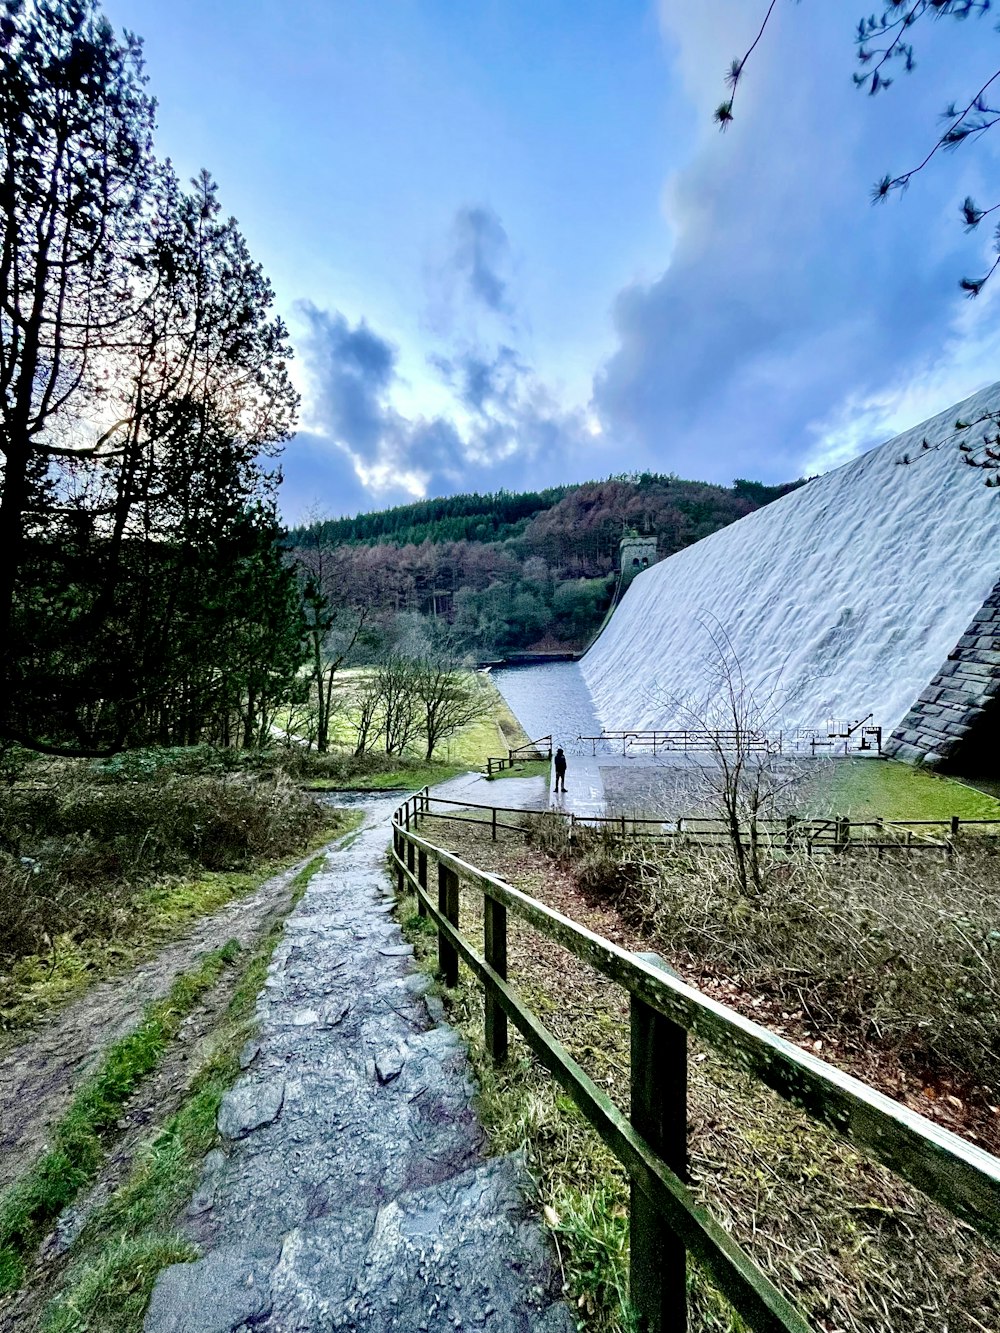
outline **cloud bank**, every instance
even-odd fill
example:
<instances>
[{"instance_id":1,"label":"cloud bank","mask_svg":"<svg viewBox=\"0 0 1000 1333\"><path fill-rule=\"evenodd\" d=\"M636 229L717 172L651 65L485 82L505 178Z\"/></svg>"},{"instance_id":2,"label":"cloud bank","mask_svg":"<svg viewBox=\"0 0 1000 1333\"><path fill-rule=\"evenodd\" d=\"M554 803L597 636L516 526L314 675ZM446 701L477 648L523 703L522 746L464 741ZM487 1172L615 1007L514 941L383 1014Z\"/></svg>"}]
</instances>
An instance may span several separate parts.
<instances>
[{"instance_id":1,"label":"cloud bank","mask_svg":"<svg viewBox=\"0 0 1000 1333\"><path fill-rule=\"evenodd\" d=\"M585 410L564 407L550 392L522 352L508 340L520 324L505 270L509 263L509 242L499 217L484 206L460 208L451 229L448 258L435 275L439 344L426 358L429 369L448 390L455 410L449 415L407 416L394 407L394 392L402 383L399 349L364 320L352 325L343 313L300 301L296 311L303 331L297 342L306 377L304 427L286 458L283 507L293 522L307 510L343 513L463 490L520 489L557 483L577 474L582 460L591 468L609 470L613 464Z\"/></svg>"},{"instance_id":2,"label":"cloud bank","mask_svg":"<svg viewBox=\"0 0 1000 1333\"><path fill-rule=\"evenodd\" d=\"M985 309L970 318L956 285L965 268L981 262L962 233L956 209L969 163L956 156L879 209L869 205L870 188L891 164L907 165L923 156L943 102L969 78L968 35L937 25L930 64L874 100L854 89L851 17L839 6L782 6L746 71L735 103L736 122L724 136L712 125L712 109L725 95L722 71L749 43L762 15L742 0L715 0L710 6L661 5L663 31L705 128L689 162L667 185L663 207L675 239L670 262L658 278L622 290L613 307L619 347L595 378L595 402L605 428L631 447L658 445L663 464L685 474L707 457L714 477L740 475L777 479L840 461L845 449L867 448L904 424L908 397L917 413L939 410L997 376L981 355L988 318ZM921 386L935 376L945 397L925 406Z\"/></svg>"}]
</instances>

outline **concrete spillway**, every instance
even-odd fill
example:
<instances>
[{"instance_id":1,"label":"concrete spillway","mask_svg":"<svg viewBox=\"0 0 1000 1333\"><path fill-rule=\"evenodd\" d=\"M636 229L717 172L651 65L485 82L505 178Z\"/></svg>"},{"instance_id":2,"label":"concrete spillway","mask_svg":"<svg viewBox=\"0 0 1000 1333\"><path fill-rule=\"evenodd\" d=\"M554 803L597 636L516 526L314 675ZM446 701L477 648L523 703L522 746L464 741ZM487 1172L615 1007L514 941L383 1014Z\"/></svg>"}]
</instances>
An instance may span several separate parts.
<instances>
[{"instance_id":1,"label":"concrete spillway","mask_svg":"<svg viewBox=\"0 0 1000 1333\"><path fill-rule=\"evenodd\" d=\"M1000 635L1000 606L992 595L1000 577L1000 492L984 486L984 472L964 465L955 436L956 419L974 420L987 411L1000 411L1000 385L996 385L639 574L581 667L604 728L684 728L686 705L705 694L708 620L727 633L748 685L769 694L779 675L777 724L787 731L822 726L826 718L855 719L871 712L905 758L944 758L989 713L1000 682L1000 639L992 640L992 622ZM959 438L980 442L987 426L978 426Z\"/></svg>"}]
</instances>

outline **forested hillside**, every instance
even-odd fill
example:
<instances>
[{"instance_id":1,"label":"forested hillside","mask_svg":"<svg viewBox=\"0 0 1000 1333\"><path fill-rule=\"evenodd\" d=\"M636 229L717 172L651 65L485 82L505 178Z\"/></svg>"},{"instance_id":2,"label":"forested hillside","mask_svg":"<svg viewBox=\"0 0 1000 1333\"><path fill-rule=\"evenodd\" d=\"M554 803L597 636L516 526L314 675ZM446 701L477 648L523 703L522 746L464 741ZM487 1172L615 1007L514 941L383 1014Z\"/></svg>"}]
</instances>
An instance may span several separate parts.
<instances>
[{"instance_id":1,"label":"forested hillside","mask_svg":"<svg viewBox=\"0 0 1000 1333\"><path fill-rule=\"evenodd\" d=\"M650 472L536 492L462 495L412 504L349 519L324 521L291 532L289 543L303 567L312 570L330 602L341 607L341 622L363 609L369 635L375 621L410 613L407 633L415 633L414 615L425 619L439 638L444 631L455 650L485 657L521 649L580 649L596 630L615 592L619 539L628 531L657 537L658 558L665 558L802 484L771 486L741 479L728 488Z\"/></svg>"}]
</instances>

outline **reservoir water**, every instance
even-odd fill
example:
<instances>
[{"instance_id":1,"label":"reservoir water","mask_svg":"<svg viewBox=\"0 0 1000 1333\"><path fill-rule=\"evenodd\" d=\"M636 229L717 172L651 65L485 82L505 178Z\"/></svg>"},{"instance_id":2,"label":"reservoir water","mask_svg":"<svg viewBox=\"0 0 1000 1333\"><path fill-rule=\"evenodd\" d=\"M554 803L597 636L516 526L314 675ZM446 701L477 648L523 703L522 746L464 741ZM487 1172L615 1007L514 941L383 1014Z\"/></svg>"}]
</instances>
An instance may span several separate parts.
<instances>
[{"instance_id":1,"label":"reservoir water","mask_svg":"<svg viewBox=\"0 0 1000 1333\"><path fill-rule=\"evenodd\" d=\"M497 668L492 671L491 678L524 729L532 740L551 734L554 746L562 746L567 754L591 753L591 745L581 745L578 739L581 735L597 735L601 729L588 687L576 662L558 662L530 666Z\"/></svg>"}]
</instances>

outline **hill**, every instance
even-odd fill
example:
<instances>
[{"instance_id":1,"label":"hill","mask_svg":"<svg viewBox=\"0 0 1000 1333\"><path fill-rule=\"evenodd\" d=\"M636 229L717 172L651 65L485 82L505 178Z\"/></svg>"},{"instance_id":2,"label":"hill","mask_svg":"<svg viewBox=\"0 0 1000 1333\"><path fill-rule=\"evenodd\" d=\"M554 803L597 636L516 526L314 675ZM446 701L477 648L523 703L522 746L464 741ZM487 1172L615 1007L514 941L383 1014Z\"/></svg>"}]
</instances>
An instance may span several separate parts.
<instances>
[{"instance_id":1,"label":"hill","mask_svg":"<svg viewBox=\"0 0 1000 1333\"><path fill-rule=\"evenodd\" d=\"M456 648L482 657L528 648L575 650L585 647L609 606L615 587L619 540L628 530L656 537L658 559L666 558L803 484L773 486L742 479L727 487L645 472L535 492L461 495L423 501L344 519L323 521L289 532L288 543L303 563L316 570L333 605L366 606L384 625L402 613L415 613L444 627Z\"/></svg>"}]
</instances>

